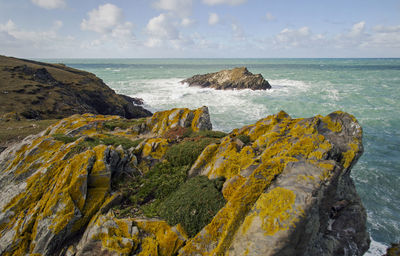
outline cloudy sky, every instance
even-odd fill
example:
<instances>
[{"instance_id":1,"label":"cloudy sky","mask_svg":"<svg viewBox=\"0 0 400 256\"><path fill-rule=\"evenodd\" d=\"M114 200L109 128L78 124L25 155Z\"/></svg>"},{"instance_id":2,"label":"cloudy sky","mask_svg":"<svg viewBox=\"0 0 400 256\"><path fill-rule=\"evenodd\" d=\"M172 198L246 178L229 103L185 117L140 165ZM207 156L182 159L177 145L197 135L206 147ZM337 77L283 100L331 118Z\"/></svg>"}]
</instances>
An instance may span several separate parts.
<instances>
[{"instance_id":1,"label":"cloudy sky","mask_svg":"<svg viewBox=\"0 0 400 256\"><path fill-rule=\"evenodd\" d=\"M0 54L28 58L167 58L195 57L253 58L308 57L400 57L400 0L230 0L0 0Z\"/></svg>"}]
</instances>

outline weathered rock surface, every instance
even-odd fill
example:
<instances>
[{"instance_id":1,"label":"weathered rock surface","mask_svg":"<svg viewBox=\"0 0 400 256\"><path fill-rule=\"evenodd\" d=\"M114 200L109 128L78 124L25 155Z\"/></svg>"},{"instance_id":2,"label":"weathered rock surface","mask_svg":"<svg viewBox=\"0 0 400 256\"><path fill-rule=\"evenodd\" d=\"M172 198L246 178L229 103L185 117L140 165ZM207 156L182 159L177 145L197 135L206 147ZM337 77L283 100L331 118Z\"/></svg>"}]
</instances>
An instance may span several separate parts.
<instances>
[{"instance_id":1,"label":"weathered rock surface","mask_svg":"<svg viewBox=\"0 0 400 256\"><path fill-rule=\"evenodd\" d=\"M356 192L350 176L350 170L362 153L362 130L353 116L342 112L335 112L327 116L293 119L283 112L260 120L255 124L236 129L221 139L211 132L211 124L207 107L203 107L196 110L176 109L156 113L147 119L127 120L117 116L86 115L75 115L60 121L38 135L28 137L21 143L8 148L0 154L0 255L66 255L70 256L95 255L351 255L361 255L369 248L369 236L366 230L366 213ZM223 182L218 187L227 202L195 236L189 238L181 224L169 224L163 219L146 216L139 212L123 217L120 212L124 210L120 206L131 194L146 188L150 184L142 184L131 190L128 194L118 186L119 178L135 181L150 172L155 163L169 164L177 170L175 159L184 160L185 156L176 155L172 158L170 150L182 144L188 145L203 141L209 141L187 174L187 179L194 179L201 175ZM144 203L131 199L130 203L154 206L154 199L146 197ZM190 215L198 214L195 209ZM192 135L186 134L189 129Z\"/></svg>"},{"instance_id":2,"label":"weathered rock surface","mask_svg":"<svg viewBox=\"0 0 400 256\"><path fill-rule=\"evenodd\" d=\"M387 251L385 255L383 256L396 256L400 255L400 242L398 243L392 243L390 247L387 248Z\"/></svg>"},{"instance_id":3,"label":"weathered rock surface","mask_svg":"<svg viewBox=\"0 0 400 256\"><path fill-rule=\"evenodd\" d=\"M196 75L190 78L184 80L180 83L186 83L190 86L197 86L218 89L218 90L237 89L267 90L271 88L270 84L263 78L261 74L257 74L255 75L248 71L246 67L240 67L229 70L223 70L218 72L201 75Z\"/></svg>"},{"instance_id":4,"label":"weathered rock surface","mask_svg":"<svg viewBox=\"0 0 400 256\"><path fill-rule=\"evenodd\" d=\"M12 112L29 119L47 119L68 117L73 114L91 113L109 115L119 115L128 118L133 118L146 117L152 114L142 107L132 104L134 99L127 97L123 97L117 94L93 74L83 71L71 68L61 64L51 64L2 56L0 56L0 103L0 116L6 113Z\"/></svg>"}]
</instances>

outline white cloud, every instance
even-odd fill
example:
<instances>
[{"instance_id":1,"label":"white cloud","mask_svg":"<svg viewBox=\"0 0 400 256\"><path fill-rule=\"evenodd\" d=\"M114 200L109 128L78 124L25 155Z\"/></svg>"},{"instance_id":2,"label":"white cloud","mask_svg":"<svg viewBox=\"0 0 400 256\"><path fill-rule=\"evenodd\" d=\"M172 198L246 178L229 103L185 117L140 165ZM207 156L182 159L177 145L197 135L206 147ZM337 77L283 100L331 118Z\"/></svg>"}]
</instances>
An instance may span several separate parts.
<instances>
[{"instance_id":1,"label":"white cloud","mask_svg":"<svg viewBox=\"0 0 400 256\"><path fill-rule=\"evenodd\" d=\"M214 25L218 24L219 20L219 18L218 14L214 13L210 13L209 15L208 24L210 25Z\"/></svg>"},{"instance_id":2,"label":"white cloud","mask_svg":"<svg viewBox=\"0 0 400 256\"><path fill-rule=\"evenodd\" d=\"M181 21L181 25L184 27L188 27L194 24L195 22L194 20L187 18L183 18Z\"/></svg>"},{"instance_id":3,"label":"white cloud","mask_svg":"<svg viewBox=\"0 0 400 256\"><path fill-rule=\"evenodd\" d=\"M168 14L163 13L158 16L154 17L150 19L146 27L146 31L149 36L147 43L146 41L146 46L151 47L156 47L161 45L164 40L174 40L179 39L179 32L174 21L173 16Z\"/></svg>"},{"instance_id":4,"label":"white cloud","mask_svg":"<svg viewBox=\"0 0 400 256\"><path fill-rule=\"evenodd\" d=\"M244 3L248 1L246 0L203 0L203 4L204 3L208 5L211 5L226 4L233 6L235 5L239 5Z\"/></svg>"},{"instance_id":5,"label":"white cloud","mask_svg":"<svg viewBox=\"0 0 400 256\"><path fill-rule=\"evenodd\" d=\"M365 21L362 21L353 25L351 30L349 34L349 36L353 37L357 37L363 34L365 30Z\"/></svg>"},{"instance_id":6,"label":"white cloud","mask_svg":"<svg viewBox=\"0 0 400 256\"><path fill-rule=\"evenodd\" d=\"M396 26L388 26L378 25L373 28L373 29L375 32L382 33L387 33L400 32L400 25Z\"/></svg>"},{"instance_id":7,"label":"white cloud","mask_svg":"<svg viewBox=\"0 0 400 256\"><path fill-rule=\"evenodd\" d=\"M274 21L276 19L271 13L267 12L265 16L266 20L269 21Z\"/></svg>"},{"instance_id":8,"label":"white cloud","mask_svg":"<svg viewBox=\"0 0 400 256\"><path fill-rule=\"evenodd\" d=\"M182 17L186 17L190 15L192 10L193 0L157 0L153 5L154 7L162 10L174 12Z\"/></svg>"},{"instance_id":9,"label":"white cloud","mask_svg":"<svg viewBox=\"0 0 400 256\"><path fill-rule=\"evenodd\" d=\"M38 57L50 57L51 54L59 53L65 49L72 48L75 42L75 39L69 36L62 36L58 34L58 30L62 27L62 21L55 21L53 25L48 30L36 31L21 28L16 25L12 20L8 20L5 24L0 24L0 48L8 54L16 56L22 56L24 55Z\"/></svg>"},{"instance_id":10,"label":"white cloud","mask_svg":"<svg viewBox=\"0 0 400 256\"><path fill-rule=\"evenodd\" d=\"M231 24L233 38L236 40L241 41L247 40L246 39L246 38L245 34L243 30L238 24L234 23Z\"/></svg>"},{"instance_id":11,"label":"white cloud","mask_svg":"<svg viewBox=\"0 0 400 256\"><path fill-rule=\"evenodd\" d=\"M171 16L167 14L163 13L158 16L151 19L148 23L146 27L146 29L147 33L153 36L155 36L166 39L177 39L179 33L175 26L173 21L172 16Z\"/></svg>"},{"instance_id":12,"label":"white cloud","mask_svg":"<svg viewBox=\"0 0 400 256\"><path fill-rule=\"evenodd\" d=\"M304 47L306 48L310 47L314 47L323 44L324 40L325 40L325 36L321 34L313 34L309 27L305 26L298 29L292 29L286 28L276 35L273 41L276 47L289 49L288 48Z\"/></svg>"},{"instance_id":13,"label":"white cloud","mask_svg":"<svg viewBox=\"0 0 400 256\"><path fill-rule=\"evenodd\" d=\"M66 6L65 0L31 0L34 4L42 8L48 9L52 9L63 8Z\"/></svg>"},{"instance_id":14,"label":"white cloud","mask_svg":"<svg viewBox=\"0 0 400 256\"><path fill-rule=\"evenodd\" d=\"M132 32L133 24L130 22L125 21L124 15L122 9L112 4L106 3L108 4L101 5L96 9L91 10L88 14L88 19L83 19L81 23L81 29L86 30L93 31L102 35L102 41L113 39L111 38L117 39L119 44L125 46L130 43L134 40L134 36Z\"/></svg>"}]
</instances>

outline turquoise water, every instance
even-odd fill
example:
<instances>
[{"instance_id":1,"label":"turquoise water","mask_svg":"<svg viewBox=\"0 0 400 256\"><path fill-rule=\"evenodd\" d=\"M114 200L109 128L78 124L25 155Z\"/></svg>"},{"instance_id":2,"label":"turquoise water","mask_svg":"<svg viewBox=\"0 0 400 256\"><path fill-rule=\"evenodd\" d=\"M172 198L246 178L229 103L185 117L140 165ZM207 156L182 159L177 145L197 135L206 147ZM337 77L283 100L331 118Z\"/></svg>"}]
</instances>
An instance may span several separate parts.
<instances>
[{"instance_id":1,"label":"turquoise water","mask_svg":"<svg viewBox=\"0 0 400 256\"><path fill-rule=\"evenodd\" d=\"M205 105L209 107L214 129L228 131L256 121L266 116L283 110L293 117L308 117L318 114L325 115L337 110L342 110L353 114L360 122L364 130L364 154L352 171L352 176L368 214L368 228L373 241L368 255L381 255L389 243L400 240L400 171L400 59L77 59L49 60L64 63L72 67L93 72L117 92L143 98L148 109L155 111L179 107L196 108ZM218 71L238 66L247 66L252 73L261 73L270 83L273 89L266 91L218 91L211 89L190 88L186 85L181 85L179 81L192 75Z\"/></svg>"}]
</instances>

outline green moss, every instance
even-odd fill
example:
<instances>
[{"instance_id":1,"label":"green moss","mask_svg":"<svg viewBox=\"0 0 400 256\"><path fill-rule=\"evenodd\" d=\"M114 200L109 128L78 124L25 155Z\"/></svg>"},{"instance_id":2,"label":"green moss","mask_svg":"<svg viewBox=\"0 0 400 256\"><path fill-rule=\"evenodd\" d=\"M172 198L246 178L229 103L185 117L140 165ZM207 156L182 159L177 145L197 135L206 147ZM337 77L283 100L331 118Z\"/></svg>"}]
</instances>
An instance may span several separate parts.
<instances>
[{"instance_id":1,"label":"green moss","mask_svg":"<svg viewBox=\"0 0 400 256\"><path fill-rule=\"evenodd\" d=\"M187 137L199 137L216 138L222 138L228 135L225 133L221 131L204 130L202 131L197 132L193 132Z\"/></svg>"},{"instance_id":2,"label":"green moss","mask_svg":"<svg viewBox=\"0 0 400 256\"><path fill-rule=\"evenodd\" d=\"M198 140L190 141L190 140L174 145L167 150L165 156L168 161L174 166L182 166L187 165L191 166L196 160L201 153L209 144L217 142L218 140L211 138L203 138Z\"/></svg>"},{"instance_id":3,"label":"green moss","mask_svg":"<svg viewBox=\"0 0 400 256\"><path fill-rule=\"evenodd\" d=\"M160 200L166 197L172 192L174 191L185 181L188 169L188 166L183 166L175 167L168 163L159 163L154 166L150 171L146 173L140 181L133 186L137 185L136 186L137 192L130 197L131 202L141 204L143 204L153 199L158 199Z\"/></svg>"},{"instance_id":4,"label":"green moss","mask_svg":"<svg viewBox=\"0 0 400 256\"><path fill-rule=\"evenodd\" d=\"M143 123L147 120L145 118L142 118L138 119L130 119L132 120L124 119L120 119L112 120L105 122L104 121L103 127L108 130L113 131L116 129L114 128L119 128L124 130L130 127L138 125Z\"/></svg>"},{"instance_id":5,"label":"green moss","mask_svg":"<svg viewBox=\"0 0 400 256\"><path fill-rule=\"evenodd\" d=\"M245 145L247 145L251 142L250 137L250 136L242 134L240 134L237 138L242 141Z\"/></svg>"},{"instance_id":6,"label":"green moss","mask_svg":"<svg viewBox=\"0 0 400 256\"><path fill-rule=\"evenodd\" d=\"M121 180L121 182L115 185L114 189L122 192L124 198L122 203L123 207L115 209L119 216L125 217L128 216L132 217L137 214L143 214L148 217L153 217L158 215L158 209L159 203L167 197L173 192L178 189L180 185L184 183L186 179L189 166L173 166L167 162L163 162L157 164L147 172L144 176Z\"/></svg>"},{"instance_id":7,"label":"green moss","mask_svg":"<svg viewBox=\"0 0 400 256\"><path fill-rule=\"evenodd\" d=\"M60 141L64 143L70 143L75 141L80 137L72 137L67 135L61 134L53 134L52 137L56 140Z\"/></svg>"},{"instance_id":8,"label":"green moss","mask_svg":"<svg viewBox=\"0 0 400 256\"><path fill-rule=\"evenodd\" d=\"M165 201L160 204L159 211L160 216L166 219L171 226L180 223L188 234L188 235L192 237L196 234L206 225L210 222L215 215L225 204L225 200L221 192L216 188L216 184L205 176L198 176L189 180L176 191L169 196Z\"/></svg>"}]
</instances>

